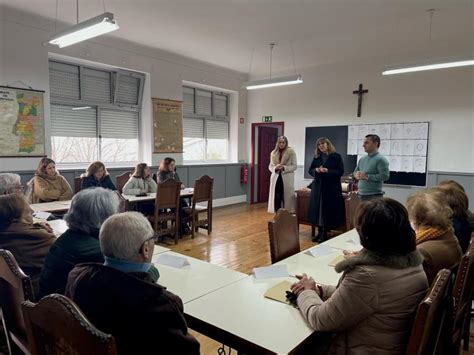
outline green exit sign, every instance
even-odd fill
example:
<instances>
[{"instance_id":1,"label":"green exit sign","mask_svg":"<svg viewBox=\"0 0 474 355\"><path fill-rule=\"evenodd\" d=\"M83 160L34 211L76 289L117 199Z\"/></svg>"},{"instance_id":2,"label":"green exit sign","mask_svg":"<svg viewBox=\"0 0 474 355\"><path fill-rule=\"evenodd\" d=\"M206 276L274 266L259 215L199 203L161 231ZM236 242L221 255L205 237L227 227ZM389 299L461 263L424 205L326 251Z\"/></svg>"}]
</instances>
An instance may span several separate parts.
<instances>
[{"instance_id":1,"label":"green exit sign","mask_svg":"<svg viewBox=\"0 0 474 355\"><path fill-rule=\"evenodd\" d=\"M262 122L272 122L272 116L262 116Z\"/></svg>"}]
</instances>

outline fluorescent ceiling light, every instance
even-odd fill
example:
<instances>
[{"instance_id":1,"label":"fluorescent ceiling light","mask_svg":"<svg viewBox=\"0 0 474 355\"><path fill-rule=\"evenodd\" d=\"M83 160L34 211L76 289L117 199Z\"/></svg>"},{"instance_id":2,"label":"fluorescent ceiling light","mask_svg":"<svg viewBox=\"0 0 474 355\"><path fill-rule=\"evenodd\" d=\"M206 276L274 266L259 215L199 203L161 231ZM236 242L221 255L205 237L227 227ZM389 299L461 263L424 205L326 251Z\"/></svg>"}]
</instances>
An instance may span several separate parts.
<instances>
[{"instance_id":1,"label":"fluorescent ceiling light","mask_svg":"<svg viewBox=\"0 0 474 355\"><path fill-rule=\"evenodd\" d=\"M253 81L243 83L242 86L243 89L252 90L271 87L300 84L303 83L302 75L298 74L299 75L295 75L283 77L271 78Z\"/></svg>"},{"instance_id":2,"label":"fluorescent ceiling light","mask_svg":"<svg viewBox=\"0 0 474 355\"><path fill-rule=\"evenodd\" d=\"M106 12L106 13L82 22L69 28L68 29L57 34L48 42L52 44L57 45L61 48L98 36L119 29L119 27L115 20L112 13Z\"/></svg>"},{"instance_id":3,"label":"fluorescent ceiling light","mask_svg":"<svg viewBox=\"0 0 474 355\"><path fill-rule=\"evenodd\" d=\"M467 61L462 61L443 63L412 67L396 69L384 71L381 75L389 75L406 73L438 69L453 68L455 67L470 66L474 65L474 60L465 60Z\"/></svg>"},{"instance_id":4,"label":"fluorescent ceiling light","mask_svg":"<svg viewBox=\"0 0 474 355\"><path fill-rule=\"evenodd\" d=\"M82 110L89 109L92 107L88 106L84 106L82 107L72 107L72 110Z\"/></svg>"}]
</instances>

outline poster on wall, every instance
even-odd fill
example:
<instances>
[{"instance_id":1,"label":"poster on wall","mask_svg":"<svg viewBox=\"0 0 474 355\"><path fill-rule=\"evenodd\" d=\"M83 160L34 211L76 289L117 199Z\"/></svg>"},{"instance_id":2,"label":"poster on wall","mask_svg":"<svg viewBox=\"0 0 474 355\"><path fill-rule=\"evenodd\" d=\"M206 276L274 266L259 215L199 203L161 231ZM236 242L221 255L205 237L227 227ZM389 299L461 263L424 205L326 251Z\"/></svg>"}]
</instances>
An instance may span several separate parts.
<instances>
[{"instance_id":1,"label":"poster on wall","mask_svg":"<svg viewBox=\"0 0 474 355\"><path fill-rule=\"evenodd\" d=\"M0 157L36 157L45 155L45 131L43 91L1 86L0 87Z\"/></svg>"},{"instance_id":2,"label":"poster on wall","mask_svg":"<svg viewBox=\"0 0 474 355\"><path fill-rule=\"evenodd\" d=\"M182 101L177 101L164 99L152 98L153 108L153 113L154 153L183 153L183 131L182 108Z\"/></svg>"}]
</instances>

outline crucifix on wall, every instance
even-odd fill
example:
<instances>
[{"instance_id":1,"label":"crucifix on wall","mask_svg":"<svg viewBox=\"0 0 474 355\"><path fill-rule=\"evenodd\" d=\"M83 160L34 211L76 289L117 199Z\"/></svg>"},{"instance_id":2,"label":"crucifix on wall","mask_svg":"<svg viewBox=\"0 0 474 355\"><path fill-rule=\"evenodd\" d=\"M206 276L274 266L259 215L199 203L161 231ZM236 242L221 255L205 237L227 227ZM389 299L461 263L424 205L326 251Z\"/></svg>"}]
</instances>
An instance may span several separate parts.
<instances>
[{"instance_id":1,"label":"crucifix on wall","mask_svg":"<svg viewBox=\"0 0 474 355\"><path fill-rule=\"evenodd\" d=\"M368 91L367 89L363 90L363 84L359 84L358 90L354 90L353 93L358 95L358 104L357 113L357 117L361 117L361 107L363 94L368 93Z\"/></svg>"}]
</instances>

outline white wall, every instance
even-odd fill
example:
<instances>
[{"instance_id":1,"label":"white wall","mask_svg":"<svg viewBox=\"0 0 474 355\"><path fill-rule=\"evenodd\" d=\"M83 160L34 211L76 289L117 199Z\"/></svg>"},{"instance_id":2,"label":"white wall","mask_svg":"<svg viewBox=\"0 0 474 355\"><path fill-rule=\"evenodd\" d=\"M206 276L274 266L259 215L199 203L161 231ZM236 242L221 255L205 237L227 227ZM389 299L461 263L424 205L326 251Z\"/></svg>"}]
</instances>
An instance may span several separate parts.
<instances>
[{"instance_id":1,"label":"white wall","mask_svg":"<svg viewBox=\"0 0 474 355\"><path fill-rule=\"evenodd\" d=\"M285 121L285 134L296 151L299 164L304 165L305 127L343 125L362 123L431 121L428 166L429 171L463 172L474 173L474 148L473 83L474 71L472 67L432 71L392 76L382 76L381 71L388 64L376 61L360 63L351 63L327 65L307 69L302 71L304 83L300 85L252 91L248 93L248 114L250 122L260 122L262 115L272 115L274 121ZM352 94L360 82L370 91L364 96L362 108L362 117L356 118L357 96ZM386 187L387 195L404 200L410 189ZM295 183L297 187L304 185L302 170L296 174ZM250 125L246 131L250 134Z\"/></svg>"},{"instance_id":2,"label":"white wall","mask_svg":"<svg viewBox=\"0 0 474 355\"><path fill-rule=\"evenodd\" d=\"M247 79L246 75L161 51L104 36L96 39L61 49L42 44L48 40L51 30L49 22L30 14L19 13L15 10L0 6L0 85L7 85L19 80L36 89L45 90L45 120L47 136L47 154L50 154L49 115L49 98L48 53L55 53L67 56L148 73L149 80L146 84L142 115L142 135L145 140L143 148L145 161L157 165L162 155L151 155L152 123L150 97L178 100L182 100L182 80L197 82L237 92L234 97L238 97L238 104L233 111L236 122L232 122L234 142L238 144L237 152L234 156L234 160L246 160L246 137L245 126L238 123L239 117L246 117L247 104L245 91L240 91L241 83ZM38 158L0 158L0 171L32 170L36 169ZM182 163L182 154L175 154L178 163Z\"/></svg>"}]
</instances>

